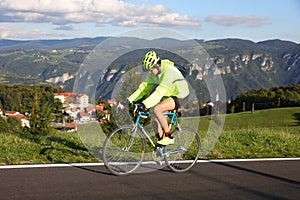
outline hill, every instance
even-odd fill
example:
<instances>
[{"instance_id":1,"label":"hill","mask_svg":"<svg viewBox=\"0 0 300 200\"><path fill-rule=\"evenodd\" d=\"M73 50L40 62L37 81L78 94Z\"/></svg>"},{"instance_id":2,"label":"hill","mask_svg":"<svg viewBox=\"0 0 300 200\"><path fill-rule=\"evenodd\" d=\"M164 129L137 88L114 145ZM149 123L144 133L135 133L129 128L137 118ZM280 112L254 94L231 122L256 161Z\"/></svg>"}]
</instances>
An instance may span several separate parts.
<instances>
[{"instance_id":1,"label":"hill","mask_svg":"<svg viewBox=\"0 0 300 200\"><path fill-rule=\"evenodd\" d=\"M93 49L95 46L95 44L98 44L104 40L108 38L106 37L99 37L95 38L77 38L73 39L51 40L11 40L1 39L0 42L0 51L18 50L22 50L43 49L49 49L47 50L60 49L77 48L79 47L87 49Z\"/></svg>"},{"instance_id":2,"label":"hill","mask_svg":"<svg viewBox=\"0 0 300 200\"><path fill-rule=\"evenodd\" d=\"M81 38L65 40L40 40L26 41L0 40L0 68L1 74L0 81L5 84L24 83L28 84L45 82L61 86L67 90L73 90L73 86L77 73L84 62L95 50L112 57L118 54L119 48L128 49L137 49L134 51L130 51L114 60L111 60L107 69L101 70L106 66L101 66L105 62L98 61L96 66L100 66L99 71L95 70L91 74L85 73L85 77L90 77L92 84L98 84L93 86L94 91L96 87L96 98L109 98L115 85L125 71L128 71L132 65L139 65L142 57L145 51L143 47L151 45L161 47L158 51L163 58L168 58L180 64L184 65L188 68L190 75L188 79L196 91L198 98L204 101L210 100L210 96L205 88L205 81L202 79L209 73L221 75L225 85L227 97L234 97L238 94L252 89L267 88L284 85L290 85L294 83L300 83L300 45L289 41L275 40L264 41L256 43L251 41L238 39L228 39L207 41L199 40L194 40L206 50L211 60L217 66L202 64L195 65L196 60L186 60L179 57L176 53L183 49L186 55L195 53L195 48L187 49L192 41L181 41L167 38L163 38L150 41L136 38L110 38L100 37L98 38ZM96 47L99 43L107 41L106 39L110 40L109 47L107 47L110 51L102 52ZM167 49L174 49L174 53L166 52L163 47ZM80 88L84 91L88 88ZM102 78L99 80L100 74Z\"/></svg>"},{"instance_id":3,"label":"hill","mask_svg":"<svg viewBox=\"0 0 300 200\"><path fill-rule=\"evenodd\" d=\"M214 148L205 158L213 159L218 158L247 158L276 157L300 157L299 145L300 140L298 124L300 120L299 116L300 108L297 108L287 108L263 110L255 113L246 112L227 115L224 130ZM0 164L23 164L46 163L65 163L88 162L99 162L99 160L91 155L86 148L78 134L79 133L52 133L48 135L29 135L22 133L4 133L0 134ZM99 136L98 127L94 131L92 124L82 124L78 127L90 137L92 134ZM201 137L206 133L207 127L210 121L210 116L202 117L199 133ZM99 146L96 146L93 151L98 151Z\"/></svg>"}]
</instances>

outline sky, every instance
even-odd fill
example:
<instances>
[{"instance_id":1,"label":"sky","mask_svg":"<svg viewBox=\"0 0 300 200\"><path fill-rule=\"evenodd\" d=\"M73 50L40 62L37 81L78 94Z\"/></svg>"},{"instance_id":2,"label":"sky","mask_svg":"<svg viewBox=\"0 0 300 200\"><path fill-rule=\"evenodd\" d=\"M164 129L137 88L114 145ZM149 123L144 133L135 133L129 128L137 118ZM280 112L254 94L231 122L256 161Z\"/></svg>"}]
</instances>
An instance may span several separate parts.
<instances>
[{"instance_id":1,"label":"sky","mask_svg":"<svg viewBox=\"0 0 300 200\"><path fill-rule=\"evenodd\" d=\"M237 38L249 40L256 42L273 39L280 39L300 43L300 0L125 0L121 1L117 0L0 0L0 39L27 40L50 39L61 39L80 38L87 37L91 38L105 36L117 36L123 33L145 28L162 28L168 30L176 31L188 38L208 40L230 38Z\"/></svg>"}]
</instances>

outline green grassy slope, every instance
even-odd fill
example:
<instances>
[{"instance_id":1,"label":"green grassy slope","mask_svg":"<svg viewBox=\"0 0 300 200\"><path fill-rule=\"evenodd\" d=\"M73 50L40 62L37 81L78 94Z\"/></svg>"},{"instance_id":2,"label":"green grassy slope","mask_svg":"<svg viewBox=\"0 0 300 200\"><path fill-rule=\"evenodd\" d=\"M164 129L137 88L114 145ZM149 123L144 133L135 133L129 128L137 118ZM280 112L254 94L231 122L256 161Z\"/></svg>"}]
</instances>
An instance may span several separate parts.
<instances>
[{"instance_id":1,"label":"green grassy slope","mask_svg":"<svg viewBox=\"0 0 300 200\"><path fill-rule=\"evenodd\" d=\"M216 144L210 153L205 156L205 158L251 158L274 157L300 157L300 107L295 108L284 108L255 111L254 113L249 112L232 114L226 116L225 124L222 132ZM98 161L85 148L77 133L58 132L45 136L35 136L15 134L0 134L0 164L47 163L90 162ZM211 116L200 117L200 126L199 133L202 139L205 134L208 126L211 121ZM94 136L88 137L89 130L86 126L87 138L98 138ZM93 148L94 151L100 150L97 142L98 147Z\"/></svg>"}]
</instances>

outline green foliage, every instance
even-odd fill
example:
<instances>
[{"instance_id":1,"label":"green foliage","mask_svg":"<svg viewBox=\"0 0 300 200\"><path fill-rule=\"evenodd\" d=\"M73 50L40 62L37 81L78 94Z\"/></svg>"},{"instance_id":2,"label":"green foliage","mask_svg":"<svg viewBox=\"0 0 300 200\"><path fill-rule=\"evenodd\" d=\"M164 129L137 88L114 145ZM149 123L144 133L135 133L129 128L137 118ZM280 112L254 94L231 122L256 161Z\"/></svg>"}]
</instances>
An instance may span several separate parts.
<instances>
[{"instance_id":1,"label":"green foliage","mask_svg":"<svg viewBox=\"0 0 300 200\"><path fill-rule=\"evenodd\" d=\"M21 125L21 121L18 118L14 117L9 117L5 118L1 116L0 117L0 134L3 133L19 133L23 131L23 129Z\"/></svg>"},{"instance_id":2,"label":"green foliage","mask_svg":"<svg viewBox=\"0 0 300 200\"><path fill-rule=\"evenodd\" d=\"M16 131L22 131L21 120L16 117L8 117L7 119L7 123L10 125L11 129L11 130Z\"/></svg>"},{"instance_id":3,"label":"green foliage","mask_svg":"<svg viewBox=\"0 0 300 200\"><path fill-rule=\"evenodd\" d=\"M17 85L0 85L0 108L4 111L17 111L23 114L27 113L29 118L30 124L30 129L26 129L33 134L47 134L51 130L49 126L50 122L55 116L57 120L62 119L62 103L54 99L54 92L58 92L62 90L51 86L43 86L37 85L33 86ZM20 130L20 126L15 126L16 122L15 119L9 119L5 122L11 125L11 132ZM10 127L9 125L3 125L3 128L0 128L4 131L7 126Z\"/></svg>"},{"instance_id":4,"label":"green foliage","mask_svg":"<svg viewBox=\"0 0 300 200\"><path fill-rule=\"evenodd\" d=\"M254 102L255 110L262 109L279 107L283 107L300 106L300 84L294 84L290 86L288 86L274 87L269 89L261 88L263 89L255 90L251 90L246 93L239 94L234 100L231 106L234 106L235 111L238 112L243 111L244 107L246 112L252 109L252 105Z\"/></svg>"},{"instance_id":5,"label":"green foliage","mask_svg":"<svg viewBox=\"0 0 300 200\"><path fill-rule=\"evenodd\" d=\"M1 85L0 83L0 108L5 111L18 111L22 113L28 112L30 108L29 104L34 100L35 91L40 91L42 96L42 97L41 101L50 103L52 107L59 107L55 101L53 94L53 93L63 91L60 88L51 86L43 85L35 85L31 86L25 85Z\"/></svg>"},{"instance_id":6,"label":"green foliage","mask_svg":"<svg viewBox=\"0 0 300 200\"><path fill-rule=\"evenodd\" d=\"M34 98L33 100L30 104L29 116L30 128L30 132L33 134L47 134L50 130L50 126L49 126L52 119L52 115L51 108L48 102L46 101L42 101L41 94L40 92L36 91L35 92Z\"/></svg>"},{"instance_id":7,"label":"green foliage","mask_svg":"<svg viewBox=\"0 0 300 200\"><path fill-rule=\"evenodd\" d=\"M10 132L10 126L5 119L6 118L0 117L0 133L5 133Z\"/></svg>"}]
</instances>

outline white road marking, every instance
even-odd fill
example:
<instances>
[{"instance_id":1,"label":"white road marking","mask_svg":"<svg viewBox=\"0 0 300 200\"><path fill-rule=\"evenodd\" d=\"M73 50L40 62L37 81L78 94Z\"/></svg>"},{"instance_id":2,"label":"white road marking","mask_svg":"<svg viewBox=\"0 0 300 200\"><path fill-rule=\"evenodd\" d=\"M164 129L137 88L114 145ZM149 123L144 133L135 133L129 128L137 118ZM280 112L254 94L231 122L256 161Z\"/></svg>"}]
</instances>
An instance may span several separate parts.
<instances>
[{"instance_id":1,"label":"white road marking","mask_svg":"<svg viewBox=\"0 0 300 200\"><path fill-rule=\"evenodd\" d=\"M74 163L48 164L37 164L17 165L0 165L0 169L19 169L38 168L50 168L69 167L87 167L100 166L104 166L104 163ZM198 160L197 163L208 163L217 162L221 163L226 162L250 162L269 161L293 161L300 160L300 157L296 158L264 158L244 159L222 159L202 160ZM148 162L143 162L143 164L153 164L153 160ZM188 161L186 162L190 162L192 161Z\"/></svg>"}]
</instances>

